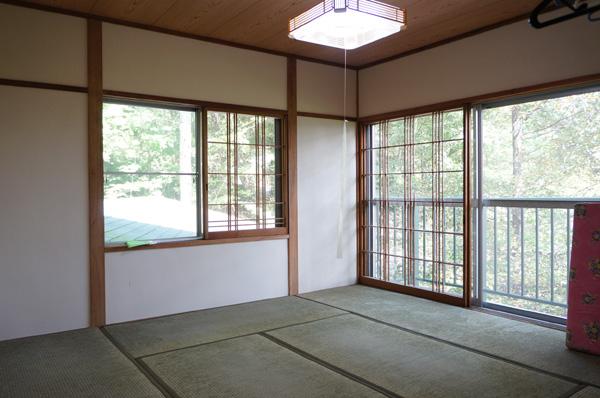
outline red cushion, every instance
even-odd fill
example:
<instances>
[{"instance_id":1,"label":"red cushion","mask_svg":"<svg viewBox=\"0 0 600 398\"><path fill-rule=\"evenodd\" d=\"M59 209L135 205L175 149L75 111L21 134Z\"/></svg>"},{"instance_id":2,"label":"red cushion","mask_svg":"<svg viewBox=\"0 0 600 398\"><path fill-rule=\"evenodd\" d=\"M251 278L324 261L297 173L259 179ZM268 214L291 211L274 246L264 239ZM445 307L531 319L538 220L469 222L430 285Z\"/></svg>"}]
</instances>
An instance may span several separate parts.
<instances>
[{"instance_id":1,"label":"red cushion","mask_svg":"<svg viewBox=\"0 0 600 398\"><path fill-rule=\"evenodd\" d=\"M567 326L567 346L572 349L600 355L600 204L581 204L576 206L575 211L569 283Z\"/></svg>"}]
</instances>

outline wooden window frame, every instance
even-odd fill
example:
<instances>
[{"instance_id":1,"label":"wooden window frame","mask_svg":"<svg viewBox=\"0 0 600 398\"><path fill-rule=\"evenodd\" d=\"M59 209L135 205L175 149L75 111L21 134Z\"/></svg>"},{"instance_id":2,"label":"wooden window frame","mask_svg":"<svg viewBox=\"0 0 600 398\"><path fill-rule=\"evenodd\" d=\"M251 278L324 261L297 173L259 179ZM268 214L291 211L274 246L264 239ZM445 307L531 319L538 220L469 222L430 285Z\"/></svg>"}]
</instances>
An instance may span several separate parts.
<instances>
[{"instance_id":1,"label":"wooden window frame","mask_svg":"<svg viewBox=\"0 0 600 398\"><path fill-rule=\"evenodd\" d=\"M364 197L364 187L362 182L361 175L364 165L364 159L361 154L365 144L365 135L364 126L383 120L462 107L469 107L468 117L472 117L471 110L473 105L548 93L555 91L580 88L595 84L600 84L600 73L582 76L505 90L427 105L395 111L360 117L358 119L357 150L358 155L357 168L357 202L360 207ZM357 267L358 283L384 289L417 296L454 305L466 307L479 304L472 298L473 286L473 254L472 247L473 227L471 210L467 213L471 219L465 226L465 247L469 247L465 262L465 273L469 279L464 288L470 290L469 296L462 300L446 296L438 296L434 292L408 287L363 276L363 262L360 254L364 247L364 241L361 236L360 225L362 225L362 211L357 206L357 224L358 258ZM468 134L469 144L465 143L465 149L469 149L468 156L469 162L465 163L465 168L469 170L468 175L472 177L471 165L471 144L472 134ZM472 196L470 192L467 200L472 201ZM471 178L468 178L469 187L472 183ZM469 119L469 129L473 127ZM469 210L474 207L469 203Z\"/></svg>"},{"instance_id":2,"label":"wooden window frame","mask_svg":"<svg viewBox=\"0 0 600 398\"><path fill-rule=\"evenodd\" d=\"M358 190L357 217L358 235L358 282L365 285L398 292L463 307L469 307L471 298L471 269L472 265L471 256L471 186L470 171L471 106L467 104L448 103L440 106L423 107L412 110L390 113L361 120L359 128L357 180ZM431 113L451 111L451 110L462 109L463 113L463 260L463 293L461 297L400 284L371 277L366 275L365 257L367 249L366 242L368 235L365 226L365 205L369 199L366 185L363 177L366 173L368 167L365 152L367 145L367 129L371 125L381 122L413 116L419 116Z\"/></svg>"},{"instance_id":3,"label":"wooden window frame","mask_svg":"<svg viewBox=\"0 0 600 398\"><path fill-rule=\"evenodd\" d=\"M202 162L203 170L203 219L204 223L203 230L206 241L207 240L238 238L264 236L271 236L288 235L288 202L287 198L288 194L288 177L287 169L288 159L288 138L286 117L286 113L278 112L238 111L238 107L220 106L209 106L202 109L202 127L203 159L207 161ZM244 230L215 231L211 232L209 228L208 209L209 205L208 200L208 183L209 179L208 164L208 123L207 121L209 112L219 112L228 114L257 116L262 117L271 117L280 120L281 143L280 147L281 153L280 163L281 171L281 183L282 207L282 225L271 228L260 228ZM233 143L227 143L228 146Z\"/></svg>"},{"instance_id":4,"label":"wooden window frame","mask_svg":"<svg viewBox=\"0 0 600 398\"><path fill-rule=\"evenodd\" d=\"M101 103L119 103L140 106L186 110L195 112L196 118L198 144L196 148L200 147L201 153L197 153L201 167L199 185L200 197L196 198L202 203L197 207L202 211L197 216L202 223L202 229L197 237L164 240L153 244L129 248L123 244L108 245L104 242L104 253L157 249L197 246L282 239L289 239L289 206L288 153L289 148L287 144L288 136L287 112L282 110L198 101L111 91L105 91ZM233 113L248 115L273 117L281 120L282 147L282 156L281 160L282 176L283 226L272 228L212 232L208 232L208 165L207 161L208 155L207 114L211 111ZM104 148L100 147L100 157ZM102 204L105 198L102 194ZM104 219L102 219L102 229L104 224Z\"/></svg>"}]
</instances>

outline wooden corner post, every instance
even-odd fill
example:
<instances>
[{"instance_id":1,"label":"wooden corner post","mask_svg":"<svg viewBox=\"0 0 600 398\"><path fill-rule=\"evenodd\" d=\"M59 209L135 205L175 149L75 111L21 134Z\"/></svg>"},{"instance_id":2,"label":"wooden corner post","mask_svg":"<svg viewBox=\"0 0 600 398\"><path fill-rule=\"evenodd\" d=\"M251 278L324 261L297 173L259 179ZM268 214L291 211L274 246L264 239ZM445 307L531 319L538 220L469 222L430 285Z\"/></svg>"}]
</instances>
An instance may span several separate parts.
<instances>
[{"instance_id":1,"label":"wooden corner post","mask_svg":"<svg viewBox=\"0 0 600 398\"><path fill-rule=\"evenodd\" d=\"M363 239L361 229L363 224L362 220L363 212L362 204L363 194L363 179L361 175L363 165L362 164L362 152L363 146L361 143L364 135L362 125L359 120L360 116L359 103L360 105L359 74L360 70L356 70L355 79L356 123L355 140L356 138L355 146L356 156L355 154L356 164L356 177L355 181L356 185L356 205L355 209L356 223L356 283L358 284L363 273L362 262L363 253L362 246Z\"/></svg>"},{"instance_id":2,"label":"wooden corner post","mask_svg":"<svg viewBox=\"0 0 600 398\"><path fill-rule=\"evenodd\" d=\"M87 70L88 92L88 172L89 220L89 271L90 293L90 325L96 327L106 325L105 300L104 230L103 197L102 122L102 25L100 20L87 19Z\"/></svg>"},{"instance_id":3,"label":"wooden corner post","mask_svg":"<svg viewBox=\"0 0 600 398\"><path fill-rule=\"evenodd\" d=\"M288 295L294 295L298 294L298 216L297 193L297 67L297 61L295 57L287 57L287 101L288 119L287 121L288 133L287 141L288 145L288 229L289 236L288 243Z\"/></svg>"}]
</instances>

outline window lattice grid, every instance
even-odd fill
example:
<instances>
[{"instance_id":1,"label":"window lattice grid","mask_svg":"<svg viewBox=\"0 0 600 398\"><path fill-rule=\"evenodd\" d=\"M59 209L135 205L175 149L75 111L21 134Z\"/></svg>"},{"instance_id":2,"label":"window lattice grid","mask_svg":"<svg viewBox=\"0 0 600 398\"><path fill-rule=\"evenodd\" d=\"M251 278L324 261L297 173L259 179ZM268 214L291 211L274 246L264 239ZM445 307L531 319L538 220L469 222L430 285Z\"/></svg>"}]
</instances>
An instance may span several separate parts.
<instances>
[{"instance_id":1,"label":"window lattice grid","mask_svg":"<svg viewBox=\"0 0 600 398\"><path fill-rule=\"evenodd\" d=\"M207 147L208 157L207 161L208 195L208 232L250 230L280 227L284 225L284 204L282 188L284 179L283 162L284 144L280 119L265 116L209 111L207 115Z\"/></svg>"},{"instance_id":2,"label":"window lattice grid","mask_svg":"<svg viewBox=\"0 0 600 398\"><path fill-rule=\"evenodd\" d=\"M462 282L464 258L464 137L463 110L456 110L384 121L370 125L365 131L367 136L361 149L363 164L360 175L365 194L362 203L361 232L364 242L361 247L365 275L382 280L448 294L463 295Z\"/></svg>"}]
</instances>

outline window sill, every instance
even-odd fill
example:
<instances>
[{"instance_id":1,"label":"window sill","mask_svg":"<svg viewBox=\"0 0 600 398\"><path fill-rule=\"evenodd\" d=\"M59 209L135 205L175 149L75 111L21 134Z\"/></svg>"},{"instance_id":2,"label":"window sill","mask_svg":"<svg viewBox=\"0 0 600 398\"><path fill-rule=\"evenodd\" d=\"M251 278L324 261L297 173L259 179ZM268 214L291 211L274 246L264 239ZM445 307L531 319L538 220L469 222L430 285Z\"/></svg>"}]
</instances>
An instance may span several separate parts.
<instances>
[{"instance_id":1,"label":"window sill","mask_svg":"<svg viewBox=\"0 0 600 398\"><path fill-rule=\"evenodd\" d=\"M249 242L284 239L290 238L284 227L284 232L270 233L263 233L266 231L251 231L255 233L247 236L235 236L236 232L213 233L208 238L161 242L149 245L140 246L129 248L126 246L108 246L104 248L104 253L137 251L142 250L162 249L184 247L188 247L208 245Z\"/></svg>"}]
</instances>

